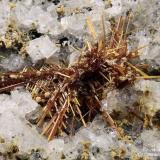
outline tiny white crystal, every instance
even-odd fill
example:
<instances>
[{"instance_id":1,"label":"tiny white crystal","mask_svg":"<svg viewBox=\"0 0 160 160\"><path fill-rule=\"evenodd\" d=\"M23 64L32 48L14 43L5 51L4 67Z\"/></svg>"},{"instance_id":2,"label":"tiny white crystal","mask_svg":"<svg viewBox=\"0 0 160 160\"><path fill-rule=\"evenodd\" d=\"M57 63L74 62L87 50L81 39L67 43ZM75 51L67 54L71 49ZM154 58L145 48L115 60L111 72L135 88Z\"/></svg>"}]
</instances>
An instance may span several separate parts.
<instances>
[{"instance_id":1,"label":"tiny white crystal","mask_svg":"<svg viewBox=\"0 0 160 160\"><path fill-rule=\"evenodd\" d=\"M72 52L69 58L69 66L71 66L78 62L78 57L79 59L80 53L77 51L73 52Z\"/></svg>"},{"instance_id":2,"label":"tiny white crystal","mask_svg":"<svg viewBox=\"0 0 160 160\"><path fill-rule=\"evenodd\" d=\"M54 55L56 51L58 51L59 48L52 42L48 36L40 36L42 37L33 40L29 42L29 44L27 48L27 52L30 56L32 58L33 62L37 62L36 61L44 58L48 58Z\"/></svg>"},{"instance_id":3,"label":"tiny white crystal","mask_svg":"<svg viewBox=\"0 0 160 160\"><path fill-rule=\"evenodd\" d=\"M139 43L138 48L143 47L145 48L141 49L140 59L147 59L145 58L149 57L149 44L151 40L151 38L150 38L146 36L145 37L145 32L141 32L137 34L137 36L139 39Z\"/></svg>"},{"instance_id":4,"label":"tiny white crystal","mask_svg":"<svg viewBox=\"0 0 160 160\"><path fill-rule=\"evenodd\" d=\"M101 0L91 0L92 2L93 7L96 11L98 9L103 10L105 7L105 5L103 1Z\"/></svg>"},{"instance_id":5,"label":"tiny white crystal","mask_svg":"<svg viewBox=\"0 0 160 160\"><path fill-rule=\"evenodd\" d=\"M7 23L10 16L11 12L10 8L8 4L8 0L4 0L0 1L0 33L1 35L5 34L7 27Z\"/></svg>"},{"instance_id":6,"label":"tiny white crystal","mask_svg":"<svg viewBox=\"0 0 160 160\"><path fill-rule=\"evenodd\" d=\"M122 11L123 7L122 9L122 1L120 0L112 0L112 7L111 7L107 9L106 8L106 13L110 16L116 16L122 13L123 9Z\"/></svg>"},{"instance_id":7,"label":"tiny white crystal","mask_svg":"<svg viewBox=\"0 0 160 160\"><path fill-rule=\"evenodd\" d=\"M84 15L82 14L75 14L77 15L69 16L65 17L61 19L61 23L64 29L69 29L77 31L82 30L84 29L85 21L86 19Z\"/></svg>"},{"instance_id":8,"label":"tiny white crystal","mask_svg":"<svg viewBox=\"0 0 160 160\"><path fill-rule=\"evenodd\" d=\"M70 8L76 8L76 7L80 8L87 7L91 6L93 2L91 1L93 0L75 0L77 1L73 0L68 0L70 1L65 2L67 7Z\"/></svg>"},{"instance_id":9,"label":"tiny white crystal","mask_svg":"<svg viewBox=\"0 0 160 160\"><path fill-rule=\"evenodd\" d=\"M33 2L32 0L23 0L22 3L26 6L31 6Z\"/></svg>"}]
</instances>

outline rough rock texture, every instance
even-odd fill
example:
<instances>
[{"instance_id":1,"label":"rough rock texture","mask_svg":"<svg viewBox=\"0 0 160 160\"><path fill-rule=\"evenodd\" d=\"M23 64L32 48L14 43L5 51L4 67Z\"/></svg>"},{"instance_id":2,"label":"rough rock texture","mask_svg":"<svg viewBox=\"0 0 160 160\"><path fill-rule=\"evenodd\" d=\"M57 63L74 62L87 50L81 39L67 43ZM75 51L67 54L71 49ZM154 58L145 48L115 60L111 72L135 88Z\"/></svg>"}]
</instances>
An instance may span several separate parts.
<instances>
[{"instance_id":1,"label":"rough rock texture","mask_svg":"<svg viewBox=\"0 0 160 160\"><path fill-rule=\"evenodd\" d=\"M160 110L160 105L159 107L160 99L160 82L151 81L147 80L142 80L138 82L135 85L135 87L136 89L141 91L145 93L146 92L149 94L147 95L142 96L140 102L141 100L142 105L143 105L146 112L146 113L148 112L149 114L153 114L157 111Z\"/></svg>"},{"instance_id":2,"label":"rough rock texture","mask_svg":"<svg viewBox=\"0 0 160 160\"><path fill-rule=\"evenodd\" d=\"M126 86L125 88L114 90L104 95L102 102L103 109L109 111L110 115L115 115L117 124L122 127L125 134L125 139L118 139L116 133L97 116L91 124L86 128L80 128L74 136L67 136L55 139L49 142L39 134L34 124L37 115L37 103L31 99L31 95L22 88L12 91L10 95L6 94L0 94L0 159L4 159L9 147L14 144L19 147L19 152L15 156L23 157L26 156L32 160L43 159L47 158L51 160L55 159L57 160L64 159L69 160L82 159L84 153L88 153L91 160L130 159L144 159L148 157L151 159L158 159L160 156L160 132L158 127L160 119L159 113L160 109L160 82L157 80L140 80L135 82L131 87ZM1 0L0 5L0 70L7 70L14 71L24 67L28 63L19 55L21 46L15 51L10 45L9 51L4 44L15 42L15 33L6 40L4 35L8 32L8 25L13 18L16 22L18 29L28 37L23 49L27 53L33 64L42 59L47 59L48 63L58 62L68 65L73 65L81 54L78 50L83 48L84 44L87 40L93 40L87 27L86 18L90 17L95 27L95 29L99 37L101 36L101 15L104 14L104 20L106 33L110 33L110 26L114 19L122 15L131 14L131 22L129 28L129 49L139 46L144 48L140 50L140 57L138 61L149 64L152 70L148 71L160 76L160 4L159 0L66 0L29 0L18 1ZM156 118L156 125L151 124ZM146 116L144 124L142 120ZM84 147L89 148L84 151ZM130 117L135 117L131 120L130 121Z\"/></svg>"}]
</instances>

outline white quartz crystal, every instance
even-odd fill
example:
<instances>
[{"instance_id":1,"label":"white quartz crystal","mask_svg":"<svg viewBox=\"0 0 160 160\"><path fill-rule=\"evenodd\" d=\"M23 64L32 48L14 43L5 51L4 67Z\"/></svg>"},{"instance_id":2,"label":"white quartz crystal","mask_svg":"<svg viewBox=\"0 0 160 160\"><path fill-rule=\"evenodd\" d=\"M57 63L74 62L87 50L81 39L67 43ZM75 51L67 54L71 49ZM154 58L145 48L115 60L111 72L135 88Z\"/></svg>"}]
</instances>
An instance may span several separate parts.
<instances>
[{"instance_id":1,"label":"white quartz crystal","mask_svg":"<svg viewBox=\"0 0 160 160\"><path fill-rule=\"evenodd\" d=\"M151 54L150 50L149 52L150 46L151 38L150 38L145 35L146 33L142 31L138 33L137 34L138 38L139 36L139 42L138 46L139 48L143 47L140 51L140 59L143 59L141 60L146 59L147 59L155 55Z\"/></svg>"},{"instance_id":2,"label":"white quartz crystal","mask_svg":"<svg viewBox=\"0 0 160 160\"><path fill-rule=\"evenodd\" d=\"M27 52L30 56L31 57L33 62L37 62L36 61L44 58L48 58L54 55L59 49L50 39L48 36L40 36L42 37L29 41L29 43L27 47Z\"/></svg>"},{"instance_id":3,"label":"white quartz crystal","mask_svg":"<svg viewBox=\"0 0 160 160\"><path fill-rule=\"evenodd\" d=\"M25 114L31 111L37 107L37 103L32 100L31 96L28 92L20 91L18 91L16 90L11 92L11 96L2 94L3 95L0 95L1 106L0 107L0 127L1 125L0 135L3 137L8 141L12 141L12 140L16 142L20 148L21 149L25 151L29 149L30 149L31 146L39 147L37 145L43 144L44 140L43 139L41 140L38 138L36 137L39 137L38 133L32 128L28 125L27 126L27 122L24 117Z\"/></svg>"},{"instance_id":4,"label":"white quartz crystal","mask_svg":"<svg viewBox=\"0 0 160 160\"><path fill-rule=\"evenodd\" d=\"M57 9L56 11L57 7L57 6L53 4L49 5L47 8L47 12L51 14L53 16L51 17L56 17L57 15Z\"/></svg>"},{"instance_id":5,"label":"white quartz crystal","mask_svg":"<svg viewBox=\"0 0 160 160\"><path fill-rule=\"evenodd\" d=\"M69 66L71 66L77 63L81 53L77 51L74 51L70 54L69 59Z\"/></svg>"},{"instance_id":6,"label":"white quartz crystal","mask_svg":"<svg viewBox=\"0 0 160 160\"><path fill-rule=\"evenodd\" d=\"M14 71L18 71L17 70L22 68L23 66L24 68L24 63L25 65L24 60L25 59L21 58L23 57L17 54L11 54L10 56L6 58L2 58L0 65L6 70Z\"/></svg>"},{"instance_id":7,"label":"white quartz crystal","mask_svg":"<svg viewBox=\"0 0 160 160\"><path fill-rule=\"evenodd\" d=\"M37 130L33 127L30 126L28 121L25 118L25 114L30 112L34 110L37 106L38 104L34 101L33 101L31 96L30 93L26 92L22 90L15 90L11 92L11 95L7 95L3 94L0 95L0 103L1 101L0 110L0 127L1 125L0 134L1 138L3 137L5 140L5 144L0 144L0 152L5 151L5 149L6 145L11 143L15 144L19 147L20 151L27 152L28 152L32 149L37 148L43 149L48 154L49 160L55 159L59 159L63 148L64 143L62 139L57 139L54 141L48 142L46 138L40 135ZM52 151L54 147L55 151Z\"/></svg>"},{"instance_id":8,"label":"white quartz crystal","mask_svg":"<svg viewBox=\"0 0 160 160\"><path fill-rule=\"evenodd\" d=\"M23 0L22 3L26 6L31 6L33 2L33 0Z\"/></svg>"},{"instance_id":9,"label":"white quartz crystal","mask_svg":"<svg viewBox=\"0 0 160 160\"><path fill-rule=\"evenodd\" d=\"M123 10L122 5L122 1L120 0L112 0L111 3L112 3L112 7L111 7L107 9L105 10L107 11L105 11L108 16L116 16L122 13L122 8Z\"/></svg>"},{"instance_id":10,"label":"white quartz crystal","mask_svg":"<svg viewBox=\"0 0 160 160\"><path fill-rule=\"evenodd\" d=\"M148 155L152 157L156 157L159 156L160 152L160 132L156 129L152 129L154 130L145 130L141 133L140 138L142 139L143 143L143 144L145 147L143 150L144 154Z\"/></svg>"},{"instance_id":11,"label":"white quartz crystal","mask_svg":"<svg viewBox=\"0 0 160 160\"><path fill-rule=\"evenodd\" d=\"M135 102L138 101L138 97L136 92L130 88L126 88L128 87L125 88L120 90L116 89L109 92L107 94L103 100L101 101L102 107L102 109L106 110L107 112L111 113L115 110L116 111L123 111L121 112L126 113L127 109L127 107L133 107Z\"/></svg>"},{"instance_id":12,"label":"white quartz crystal","mask_svg":"<svg viewBox=\"0 0 160 160\"><path fill-rule=\"evenodd\" d=\"M79 0L73 1L75 0L71 0L67 2L64 2L68 9L69 8L72 9L70 8L74 8L79 7L77 8L90 7L92 5L92 1L94 0Z\"/></svg>"},{"instance_id":13,"label":"white quartz crystal","mask_svg":"<svg viewBox=\"0 0 160 160\"><path fill-rule=\"evenodd\" d=\"M3 35L5 33L9 19L10 18L11 10L8 4L8 0L4 0L0 1L0 35Z\"/></svg>"},{"instance_id":14,"label":"white quartz crystal","mask_svg":"<svg viewBox=\"0 0 160 160\"><path fill-rule=\"evenodd\" d=\"M91 0L92 2L93 8L97 9L98 8L102 10L106 7L105 6L104 1L100 0Z\"/></svg>"},{"instance_id":15,"label":"white quartz crystal","mask_svg":"<svg viewBox=\"0 0 160 160\"><path fill-rule=\"evenodd\" d=\"M85 25L86 17L82 14L75 14L77 15L69 16L65 17L61 19L61 23L64 29L69 29L77 31L79 30L83 30Z\"/></svg>"},{"instance_id":16,"label":"white quartz crystal","mask_svg":"<svg viewBox=\"0 0 160 160\"><path fill-rule=\"evenodd\" d=\"M63 30L63 29L59 22L57 22L57 17L52 17L51 13L50 12L50 8L48 12L43 10L40 6L34 6L34 5L29 8L23 4L22 3L18 3L16 6L15 11L16 16L18 20L19 25L21 25L25 27L29 28L33 26L36 26L38 30L38 32L43 33L48 33L52 35L56 35L62 32Z\"/></svg>"}]
</instances>

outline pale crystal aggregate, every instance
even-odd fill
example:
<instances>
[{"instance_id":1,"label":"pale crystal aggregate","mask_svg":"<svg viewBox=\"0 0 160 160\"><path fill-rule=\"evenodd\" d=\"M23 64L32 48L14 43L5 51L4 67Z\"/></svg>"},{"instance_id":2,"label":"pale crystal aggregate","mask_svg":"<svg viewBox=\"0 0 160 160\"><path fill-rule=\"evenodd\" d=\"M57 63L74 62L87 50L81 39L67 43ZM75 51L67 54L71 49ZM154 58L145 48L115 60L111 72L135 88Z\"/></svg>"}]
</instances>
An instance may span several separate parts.
<instances>
[{"instance_id":1,"label":"pale crystal aggregate","mask_svg":"<svg viewBox=\"0 0 160 160\"><path fill-rule=\"evenodd\" d=\"M110 33L110 18L126 14L126 12L132 10L134 18L133 19L133 25L136 29L130 35L131 42L129 47L138 46L146 46L140 52L140 60L153 60L156 64L160 65L160 34L159 30L160 22L160 4L159 0L148 1L146 0L125 0L127 1L119 0L106 1L98 0L62 0L56 5L50 2L46 2L41 0L37 0L34 2L31 0L27 0L14 2L10 2L7 0L2 0L0 3L0 34L1 36L5 34L10 18L15 18L17 25L27 31L33 28L37 28L37 32L43 34L39 37L31 40L26 44L26 51L33 63L45 58L55 57L57 58L60 47L55 43L57 35L69 32L79 39L88 40L92 39L86 24L86 19L90 17L99 36L101 33L101 15L104 14L104 22L106 26L106 33ZM30 94L22 89L11 91L11 95L1 94L0 97L0 137L5 138L7 144L0 144L0 152L5 151L5 146L13 142L17 144L21 151L27 152L33 148L42 148L47 155L51 160L60 158L63 152L68 160L76 159L80 155L79 151L82 147L82 142L90 141L90 148L89 153L91 160L111 160L110 152L112 148L126 148L128 156L131 152L135 152L141 155L147 154L153 158L153 154L148 151L150 147L153 150L160 151L160 142L159 131L155 129L144 130L140 135L140 139L136 142L144 144L144 148L139 148L131 143L121 140L119 141L115 132L102 121L102 119L97 116L94 121L85 128L80 128L78 132L72 137L59 138L49 142L42 136L41 136L33 125L32 128L30 123L25 119L25 115L35 109L39 105L33 101ZM145 112L150 115L154 115L160 108L160 82L152 80L141 80L136 82L134 86L130 88L126 88L122 90L114 90L108 93L102 102L103 109L109 111L110 114L115 110L117 110L127 114L127 109L130 108L134 109L136 101L137 102L141 103ZM12 54L7 58L2 59L0 63L3 68L7 70L17 70L17 67L21 68L24 64L24 60ZM76 50L69 46L69 65L74 64L78 58L80 53ZM64 5L65 14L58 15L57 10L61 5ZM146 97L144 93L149 91L149 95ZM98 147L99 152L96 151ZM78 8L76 12L74 11Z\"/></svg>"}]
</instances>

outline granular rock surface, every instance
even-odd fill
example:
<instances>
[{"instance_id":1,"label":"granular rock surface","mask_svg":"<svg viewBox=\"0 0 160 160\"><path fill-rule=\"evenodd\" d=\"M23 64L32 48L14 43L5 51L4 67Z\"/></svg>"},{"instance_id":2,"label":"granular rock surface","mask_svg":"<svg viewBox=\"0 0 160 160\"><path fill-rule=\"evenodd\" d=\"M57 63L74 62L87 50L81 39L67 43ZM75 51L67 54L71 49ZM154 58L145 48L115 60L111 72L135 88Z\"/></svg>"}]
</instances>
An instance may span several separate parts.
<instances>
[{"instance_id":1,"label":"granular rock surface","mask_svg":"<svg viewBox=\"0 0 160 160\"><path fill-rule=\"evenodd\" d=\"M106 34L110 34L112 22L119 17L130 14L132 18L129 26L128 49L130 50L136 47L142 47L139 57L133 63L138 63L149 66L145 70L148 75L160 75L160 0L22 0L0 0L0 72L17 71L27 66L37 66L44 62L51 63L61 64L70 66L74 64L80 55L77 49L82 49L85 45L86 41L93 41L90 31L87 26L86 19L90 17L98 35L101 36L101 18L103 14ZM80 160L123 160L136 160L145 159L158 160L160 157L160 79L137 80L130 86L113 90L106 94L101 102L103 109L108 111L124 134L124 138L118 138L116 133L110 126L105 123L99 115L85 128L81 127L77 130L75 135L58 137L48 142L46 138L39 133L39 129L35 124L39 115L39 105L23 87L14 88L12 92L5 92L0 94L0 160Z\"/></svg>"}]
</instances>

